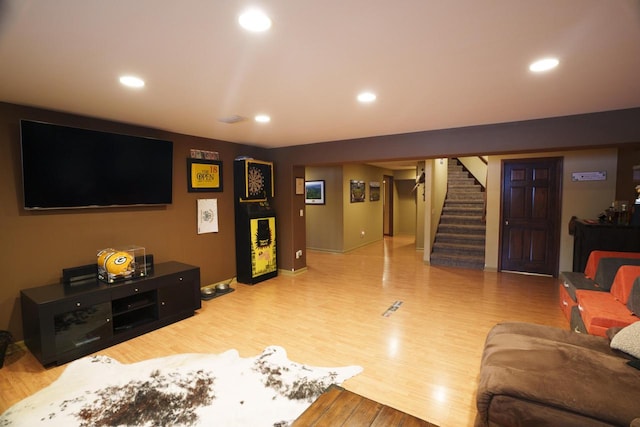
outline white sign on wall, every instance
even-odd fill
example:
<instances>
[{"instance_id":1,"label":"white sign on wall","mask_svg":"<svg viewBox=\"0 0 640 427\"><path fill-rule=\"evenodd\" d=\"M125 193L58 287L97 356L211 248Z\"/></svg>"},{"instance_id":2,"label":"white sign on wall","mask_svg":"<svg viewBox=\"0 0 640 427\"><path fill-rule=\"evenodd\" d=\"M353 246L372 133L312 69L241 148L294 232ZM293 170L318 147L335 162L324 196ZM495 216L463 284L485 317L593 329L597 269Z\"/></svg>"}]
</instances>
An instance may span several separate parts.
<instances>
[{"instance_id":1,"label":"white sign on wall","mask_svg":"<svg viewBox=\"0 0 640 427\"><path fill-rule=\"evenodd\" d=\"M606 180L607 175L606 171L594 171L590 172L576 172L572 173L572 181L602 181Z\"/></svg>"},{"instance_id":2,"label":"white sign on wall","mask_svg":"<svg viewBox=\"0 0 640 427\"><path fill-rule=\"evenodd\" d=\"M198 234L218 232L218 214L217 199L197 199L197 222Z\"/></svg>"}]
</instances>

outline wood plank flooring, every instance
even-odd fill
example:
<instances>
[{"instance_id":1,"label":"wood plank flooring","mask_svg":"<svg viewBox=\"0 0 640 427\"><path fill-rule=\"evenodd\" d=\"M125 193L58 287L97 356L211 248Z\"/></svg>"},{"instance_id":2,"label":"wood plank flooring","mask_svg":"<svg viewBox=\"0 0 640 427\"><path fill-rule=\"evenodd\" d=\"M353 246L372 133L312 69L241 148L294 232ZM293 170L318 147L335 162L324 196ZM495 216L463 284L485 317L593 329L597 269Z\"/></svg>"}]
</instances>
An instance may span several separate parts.
<instances>
[{"instance_id":1,"label":"wood plank flooring","mask_svg":"<svg viewBox=\"0 0 640 427\"><path fill-rule=\"evenodd\" d=\"M482 350L486 334L494 324L504 321L523 321L568 328L557 302L558 279L546 277L490 272L423 265L422 252L416 251L413 236L399 236L378 242L345 254L308 251L307 257L308 271L297 275L283 275L255 285L231 284L237 291L203 303L202 309L193 317L99 352L126 363L179 353L219 353L235 347L242 357L254 356L270 345L279 345L287 349L289 358L298 362L319 366L361 365L365 371L342 384L348 390L440 426L472 426L475 415L475 394ZM13 345L0 374L0 412L55 380L65 366L44 369L28 351ZM397 301L403 302L388 316L382 316Z\"/></svg>"},{"instance_id":2,"label":"wood plank flooring","mask_svg":"<svg viewBox=\"0 0 640 427\"><path fill-rule=\"evenodd\" d=\"M438 427L433 424L361 396L338 386L333 385L324 393L293 423L293 427L338 427L342 426L355 427Z\"/></svg>"}]
</instances>

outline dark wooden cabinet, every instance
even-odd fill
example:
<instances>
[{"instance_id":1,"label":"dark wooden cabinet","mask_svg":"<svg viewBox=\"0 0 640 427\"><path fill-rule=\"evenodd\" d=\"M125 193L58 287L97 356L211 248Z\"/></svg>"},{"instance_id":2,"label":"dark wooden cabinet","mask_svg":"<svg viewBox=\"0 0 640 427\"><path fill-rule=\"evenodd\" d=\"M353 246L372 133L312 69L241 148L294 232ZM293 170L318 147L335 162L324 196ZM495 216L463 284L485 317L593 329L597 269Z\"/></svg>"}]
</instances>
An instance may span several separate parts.
<instances>
[{"instance_id":1,"label":"dark wooden cabinet","mask_svg":"<svg viewBox=\"0 0 640 427\"><path fill-rule=\"evenodd\" d=\"M589 254L594 250L600 250L630 252L640 252L640 227L636 226L629 226L604 223L589 223L582 220L577 220L572 223L572 229L574 236L573 267L573 271L578 272L584 272Z\"/></svg>"},{"instance_id":2,"label":"dark wooden cabinet","mask_svg":"<svg viewBox=\"0 0 640 427\"><path fill-rule=\"evenodd\" d=\"M177 262L155 264L153 276L113 284L109 284L96 280L74 286L55 284L21 290L21 304L25 344L43 365L64 363L193 315L201 307L200 292L200 268Z\"/></svg>"},{"instance_id":3,"label":"dark wooden cabinet","mask_svg":"<svg viewBox=\"0 0 640 427\"><path fill-rule=\"evenodd\" d=\"M188 284L194 279L182 274L174 274L166 278L157 289L159 319L164 322L172 322L174 318L181 318L186 314L192 314L194 301L198 301L198 309L200 306L200 295L199 276L197 281L199 286L193 287ZM190 287L191 293L186 290L185 286Z\"/></svg>"}]
</instances>

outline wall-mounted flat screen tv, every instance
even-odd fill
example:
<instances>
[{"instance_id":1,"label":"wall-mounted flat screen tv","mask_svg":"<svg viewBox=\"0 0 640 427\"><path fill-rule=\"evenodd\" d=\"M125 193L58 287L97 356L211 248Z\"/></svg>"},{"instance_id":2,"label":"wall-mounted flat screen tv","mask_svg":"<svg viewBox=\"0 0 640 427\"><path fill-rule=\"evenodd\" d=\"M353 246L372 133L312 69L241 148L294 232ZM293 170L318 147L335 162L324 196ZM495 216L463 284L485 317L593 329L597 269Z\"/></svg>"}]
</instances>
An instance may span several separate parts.
<instances>
[{"instance_id":1,"label":"wall-mounted flat screen tv","mask_svg":"<svg viewBox=\"0 0 640 427\"><path fill-rule=\"evenodd\" d=\"M21 119L20 128L22 171L25 209L56 209L153 205L165 205L172 203L173 142L169 141L76 128Z\"/></svg>"}]
</instances>

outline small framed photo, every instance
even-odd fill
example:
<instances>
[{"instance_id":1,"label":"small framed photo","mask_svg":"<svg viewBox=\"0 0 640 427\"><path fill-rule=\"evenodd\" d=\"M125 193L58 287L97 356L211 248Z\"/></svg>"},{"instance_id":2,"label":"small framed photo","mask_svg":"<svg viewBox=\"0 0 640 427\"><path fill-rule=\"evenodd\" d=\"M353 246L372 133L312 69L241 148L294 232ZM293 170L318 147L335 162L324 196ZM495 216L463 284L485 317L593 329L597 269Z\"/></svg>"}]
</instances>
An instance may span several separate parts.
<instances>
[{"instance_id":1,"label":"small framed photo","mask_svg":"<svg viewBox=\"0 0 640 427\"><path fill-rule=\"evenodd\" d=\"M325 180L315 180L313 181L305 181L305 204L325 205Z\"/></svg>"},{"instance_id":2,"label":"small framed photo","mask_svg":"<svg viewBox=\"0 0 640 427\"><path fill-rule=\"evenodd\" d=\"M187 176L188 192L223 192L222 167L222 162L217 160L196 159L188 158L187 161Z\"/></svg>"},{"instance_id":3,"label":"small framed photo","mask_svg":"<svg viewBox=\"0 0 640 427\"><path fill-rule=\"evenodd\" d=\"M298 195L304 195L305 193L305 183L304 178L299 177L295 177L295 194Z\"/></svg>"}]
</instances>

